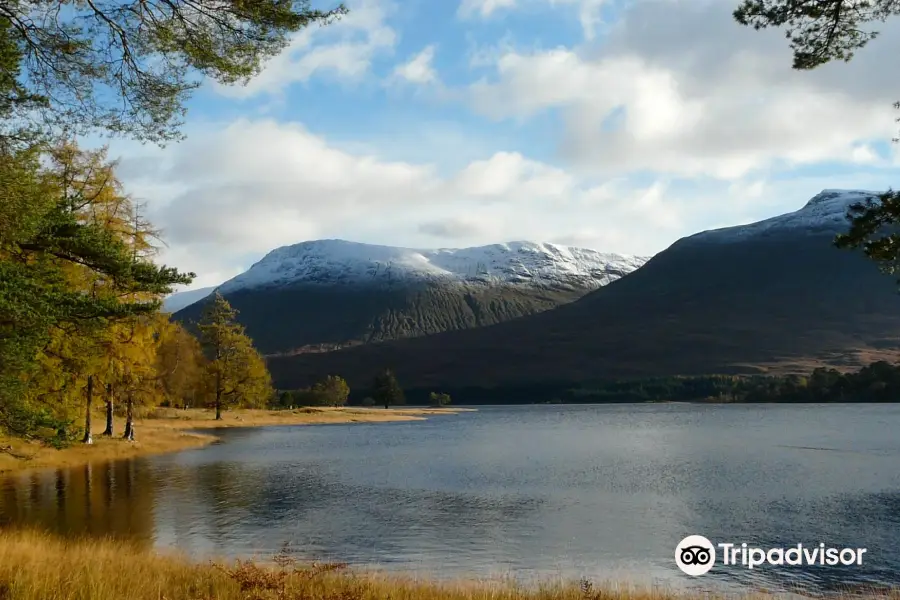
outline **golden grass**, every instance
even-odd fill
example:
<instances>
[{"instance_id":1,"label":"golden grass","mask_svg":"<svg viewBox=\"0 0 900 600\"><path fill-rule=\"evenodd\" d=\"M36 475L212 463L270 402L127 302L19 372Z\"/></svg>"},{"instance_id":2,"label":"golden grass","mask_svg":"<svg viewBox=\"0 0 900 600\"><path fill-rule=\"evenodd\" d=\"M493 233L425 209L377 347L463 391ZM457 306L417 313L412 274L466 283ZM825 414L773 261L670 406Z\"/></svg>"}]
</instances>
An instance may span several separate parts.
<instances>
[{"instance_id":1,"label":"golden grass","mask_svg":"<svg viewBox=\"0 0 900 600\"><path fill-rule=\"evenodd\" d=\"M27 531L0 531L0 600L397 600L667 600L679 597L675 592L622 586L597 587L586 581L575 583L558 582L526 587L517 586L509 580L454 582L423 582L412 579L345 570L341 565L299 565L283 555L268 565L253 562L217 563L196 563L183 556L154 554L124 543L105 540L64 540L44 534ZM714 596L702 595L707 600Z\"/></svg>"},{"instance_id":2,"label":"golden grass","mask_svg":"<svg viewBox=\"0 0 900 600\"><path fill-rule=\"evenodd\" d=\"M421 420L435 414L453 414L466 409L434 408L393 408L388 410L371 408L323 408L298 408L292 411L248 410L225 411L222 421L215 421L214 411L203 409L155 409L135 422L136 442L127 442L115 437L110 439L100 435L105 428L105 417L98 412L93 419L94 445L85 445L77 443L68 448L59 450L20 440L0 437L0 447L8 450L0 454L0 473L53 467L57 468L82 465L88 462L113 460L145 455L165 453L208 445L217 439L214 435L197 433L195 430L229 427L245 427L360 422L380 422ZM121 436L123 418L117 418L117 436Z\"/></svg>"}]
</instances>

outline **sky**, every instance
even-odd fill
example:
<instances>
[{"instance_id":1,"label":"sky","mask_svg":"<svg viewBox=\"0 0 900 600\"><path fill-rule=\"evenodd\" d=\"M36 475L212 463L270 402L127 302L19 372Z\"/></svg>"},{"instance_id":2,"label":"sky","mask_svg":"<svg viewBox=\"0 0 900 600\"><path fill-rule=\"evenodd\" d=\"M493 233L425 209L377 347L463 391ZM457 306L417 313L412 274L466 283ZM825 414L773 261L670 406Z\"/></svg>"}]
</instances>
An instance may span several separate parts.
<instances>
[{"instance_id":1,"label":"sky","mask_svg":"<svg viewBox=\"0 0 900 600\"><path fill-rule=\"evenodd\" d=\"M881 36L849 63L833 63L811 72L792 71L789 44L779 30L755 31L733 22L733 2L720 0L348 0L349 14L333 25L309 27L293 37L289 47L246 86L226 87L207 81L189 102L184 141L161 148L116 139L108 143L127 191L147 206L148 216L165 234L160 261L198 274L192 288L218 284L245 270L275 247L324 237L419 248L461 247L519 240L560 243L628 254L653 255L683 236L707 229L747 223L798 209L823 188L883 190L900 181L895 102L900 94L884 71L900 51L900 23L879 24ZM312 5L330 9L334 4L319 0Z\"/></svg>"}]
</instances>

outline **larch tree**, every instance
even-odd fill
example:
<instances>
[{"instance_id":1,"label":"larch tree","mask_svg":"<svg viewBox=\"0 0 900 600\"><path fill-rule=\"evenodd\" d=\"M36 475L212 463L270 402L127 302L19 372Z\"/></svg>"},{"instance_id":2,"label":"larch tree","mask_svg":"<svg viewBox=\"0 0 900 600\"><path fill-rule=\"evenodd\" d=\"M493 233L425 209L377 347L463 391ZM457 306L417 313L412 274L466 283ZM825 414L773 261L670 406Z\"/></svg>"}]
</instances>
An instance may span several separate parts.
<instances>
[{"instance_id":1,"label":"larch tree","mask_svg":"<svg viewBox=\"0 0 900 600\"><path fill-rule=\"evenodd\" d=\"M177 284L189 283L192 277L138 255L123 233L127 203L117 204L114 199L123 196L104 156L86 154L73 146L50 144L92 130L159 143L179 139L185 101L206 77L224 84L245 83L259 72L266 60L285 48L294 34L311 25L324 25L347 12L341 4L329 10L312 9L308 0L212 0L199 3L185 0L105 0L38 2L0 0L0 431L28 437L49 429L66 438L71 419L69 401L78 394L79 382L43 367L81 357L65 357L72 344L61 345L62 359L48 355L61 331L74 332L100 349L111 342L97 338L110 324L130 320L135 328L159 308L159 299ZM88 402L92 402L97 374L78 367ZM261 358L246 351L246 371L260 370ZM102 202L92 193L101 190L108 198ZM135 374L120 375L131 382Z\"/></svg>"},{"instance_id":2,"label":"larch tree","mask_svg":"<svg viewBox=\"0 0 900 600\"><path fill-rule=\"evenodd\" d=\"M60 330L83 339L85 349L75 358L82 361L98 356L111 323L157 313L162 295L170 292L173 285L191 282L193 274L180 274L176 269L157 265L134 249L134 232L127 232L128 219L113 218L114 208L127 203L104 155L79 151L70 146L60 146L44 156L47 165L33 164L21 165L18 182L5 187L0 179L0 191L17 193L6 200L21 211L0 223L3 235L0 239L0 428L26 436L39 426L50 426L47 412L25 402L30 395L22 393L23 381L28 380L29 370L38 365L41 353L52 348L52 333ZM79 369L89 377L85 384L88 403L93 400L97 364ZM37 174L27 178L28 169ZM66 424L56 423L57 431ZM86 431L85 442L92 441Z\"/></svg>"},{"instance_id":3,"label":"larch tree","mask_svg":"<svg viewBox=\"0 0 900 600\"><path fill-rule=\"evenodd\" d=\"M168 324L168 318L159 312L155 314L121 320L109 328L104 347L104 371L101 379L106 382L106 428L102 434L111 437L115 434L114 416L116 395L124 397L125 423L123 438L134 441L135 406L159 401L162 396L160 382L164 376L157 368L157 357L159 352L161 332Z\"/></svg>"},{"instance_id":4,"label":"larch tree","mask_svg":"<svg viewBox=\"0 0 900 600\"><path fill-rule=\"evenodd\" d=\"M117 383L117 389L125 395L125 421L123 439L130 441L135 441L135 411L136 407L153 403L160 398L160 383L163 377L156 369L157 357L159 346L158 340L161 327L167 319L165 315L157 314L129 320L126 325L131 328L131 340L124 347L122 376Z\"/></svg>"},{"instance_id":5,"label":"larch tree","mask_svg":"<svg viewBox=\"0 0 900 600\"><path fill-rule=\"evenodd\" d=\"M46 155L49 164L48 177L68 205L67 209L83 224L99 227L130 247L119 249L123 253L130 252L133 261L138 258L132 239L135 235L129 229L129 213L132 209L131 199L125 194L114 174L114 164L107 161L105 149L97 151L83 151L71 142L62 142L50 148ZM110 363L114 358L113 352L120 337L119 324L106 318L99 318L84 321L71 326L70 338L80 338L81 343L75 354L78 366L77 371L85 377L85 407L83 443L93 444L92 416L94 394L103 378L109 383L112 370ZM69 274L71 288L80 290L94 299L122 296L121 284L103 273L92 270L77 262L61 263L61 268ZM106 393L107 409L112 401L111 393ZM111 425L108 410L107 425ZM135 301L139 298L128 298L128 301Z\"/></svg>"},{"instance_id":6,"label":"larch tree","mask_svg":"<svg viewBox=\"0 0 900 600\"><path fill-rule=\"evenodd\" d=\"M200 340L207 359L207 378L214 400L216 420L222 420L222 410L228 406L265 407L274 394L270 376L262 356L253 346L242 325L236 322L237 313L222 295L216 292L205 308L202 319L197 326L200 332Z\"/></svg>"},{"instance_id":7,"label":"larch tree","mask_svg":"<svg viewBox=\"0 0 900 600\"><path fill-rule=\"evenodd\" d=\"M34 367L27 372L26 381L28 385L23 396L47 410L58 422L56 437L61 441L71 439L70 428L79 414L83 416L85 425L83 442L91 443L91 412L93 401L94 384L101 365L93 336L103 326L99 320L90 322L96 328L89 332L84 323L61 323L52 328L47 342L37 355Z\"/></svg>"},{"instance_id":8,"label":"larch tree","mask_svg":"<svg viewBox=\"0 0 900 600\"><path fill-rule=\"evenodd\" d=\"M153 243L159 234L141 214L142 207L125 194L114 172L115 164L106 160L106 150L82 151L69 142L53 147L50 155L56 166L51 170L66 198L74 199L71 208L83 222L100 227L124 245L120 252L129 256L132 265L151 263L158 250ZM107 433L112 437L114 411L112 389L121 389L126 395L126 421L124 438L134 441L133 423L135 396L146 402L153 394L147 389L153 387L154 375L153 367L156 349L155 325L159 320L158 313L126 315L119 319L100 319L87 322L90 346L95 352L85 352L85 356L92 356L92 370L87 371L84 443L93 443L91 419L93 392L99 380L97 368L105 364L105 378L109 386L106 397ZM116 278L75 265L85 279L84 289L94 298L111 297L128 304L156 304L161 300L163 289L125 277ZM173 283L187 280L182 278Z\"/></svg>"},{"instance_id":9,"label":"larch tree","mask_svg":"<svg viewBox=\"0 0 900 600\"><path fill-rule=\"evenodd\" d=\"M204 398L204 376L207 366L199 340L192 335L178 322L170 321L160 330L159 345L156 358L157 364L156 368L161 377L160 384L164 398L170 405L186 407L196 404Z\"/></svg>"},{"instance_id":10,"label":"larch tree","mask_svg":"<svg viewBox=\"0 0 900 600\"><path fill-rule=\"evenodd\" d=\"M879 34L870 25L900 14L900 3L889 0L744 0L734 12L734 17L740 24L758 29L773 27L783 28L793 53L793 68L799 70L811 70L835 60L848 61ZM837 236L835 243L839 248L860 249L886 272L897 273L900 268L900 234L895 227L900 221L900 192L889 190L876 199L852 205L846 214L850 222L849 232ZM900 102L896 102L894 108L900 108Z\"/></svg>"}]
</instances>

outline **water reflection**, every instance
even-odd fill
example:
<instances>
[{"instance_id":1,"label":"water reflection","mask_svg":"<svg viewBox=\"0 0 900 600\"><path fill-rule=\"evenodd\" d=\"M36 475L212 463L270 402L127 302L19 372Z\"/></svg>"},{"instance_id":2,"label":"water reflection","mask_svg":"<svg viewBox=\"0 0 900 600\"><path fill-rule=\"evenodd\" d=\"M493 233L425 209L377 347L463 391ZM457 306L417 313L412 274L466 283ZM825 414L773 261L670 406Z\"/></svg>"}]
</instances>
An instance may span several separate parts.
<instances>
[{"instance_id":1,"label":"water reflection","mask_svg":"<svg viewBox=\"0 0 900 600\"><path fill-rule=\"evenodd\" d=\"M303 556L454 577L510 574L523 579L541 576L588 577L682 586L689 582L675 567L672 550L685 535L700 534L718 542L745 542L763 547L828 545L868 548L863 568L832 567L715 569L696 584L744 588L801 585L820 591L851 583L900 583L900 443L894 422L900 421L900 406L767 407L657 405L649 406L483 408L478 412L420 422L221 431L225 443L196 451L21 477L0 483L1 525L36 525L59 533L125 536L200 556L272 555L288 542Z\"/></svg>"},{"instance_id":2,"label":"water reflection","mask_svg":"<svg viewBox=\"0 0 900 600\"><path fill-rule=\"evenodd\" d=\"M523 497L480 497L444 491L415 490L354 484L340 480L325 464L308 463L296 468L284 464L261 470L231 461L194 465L190 470L174 465L165 467L167 487L155 506L160 515L157 542L191 552L219 555L274 554L285 542L307 558L387 563L409 560L409 543L413 535L422 546L415 553L451 552L454 540L466 539L478 547L490 548L498 538L514 534L541 504L539 499Z\"/></svg>"},{"instance_id":3,"label":"water reflection","mask_svg":"<svg viewBox=\"0 0 900 600\"><path fill-rule=\"evenodd\" d=\"M85 465L68 469L44 470L0 480L0 526L34 528L68 536L88 535L127 539L151 548L154 538L154 502L156 485L150 472L135 461L120 461Z\"/></svg>"}]
</instances>

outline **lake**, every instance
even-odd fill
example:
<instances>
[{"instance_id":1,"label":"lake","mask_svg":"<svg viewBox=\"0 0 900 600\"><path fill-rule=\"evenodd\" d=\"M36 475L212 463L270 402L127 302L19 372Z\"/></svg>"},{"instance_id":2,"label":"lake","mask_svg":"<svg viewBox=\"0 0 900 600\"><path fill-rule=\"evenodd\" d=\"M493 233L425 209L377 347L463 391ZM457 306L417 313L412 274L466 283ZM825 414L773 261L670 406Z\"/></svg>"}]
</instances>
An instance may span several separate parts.
<instances>
[{"instance_id":1,"label":"lake","mask_svg":"<svg viewBox=\"0 0 900 600\"><path fill-rule=\"evenodd\" d=\"M646 404L638 405L556 405L493 407L416 422L281 427L220 430L223 443L182 453L15 476L0 480L0 525L36 525L61 533L123 536L156 548L176 548L200 556L271 556L287 542L300 556L440 577L588 578L680 587L730 588L800 586L823 592L848 583L900 583L900 405L734 405ZM744 542L764 548L819 545L868 549L861 566L765 566L754 569L718 565L708 574L692 579L677 570L673 549L689 534L702 534L714 542Z\"/></svg>"}]
</instances>

